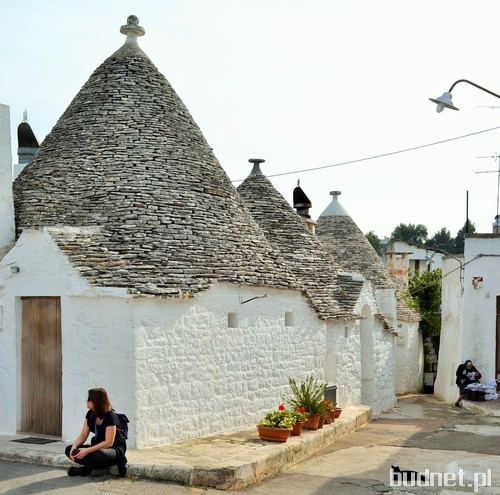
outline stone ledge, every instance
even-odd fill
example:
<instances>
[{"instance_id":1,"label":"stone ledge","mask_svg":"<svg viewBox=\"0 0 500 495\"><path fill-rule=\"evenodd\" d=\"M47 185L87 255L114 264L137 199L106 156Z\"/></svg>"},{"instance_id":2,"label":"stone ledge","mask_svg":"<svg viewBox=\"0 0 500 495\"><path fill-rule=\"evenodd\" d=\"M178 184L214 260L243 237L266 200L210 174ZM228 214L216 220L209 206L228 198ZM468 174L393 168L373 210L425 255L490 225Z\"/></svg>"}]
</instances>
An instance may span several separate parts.
<instances>
[{"instance_id":1,"label":"stone ledge","mask_svg":"<svg viewBox=\"0 0 500 495\"><path fill-rule=\"evenodd\" d=\"M183 485L224 490L239 490L279 473L289 466L306 459L333 443L339 437L355 431L369 422L372 416L371 408L364 406L352 406L344 409L341 416L333 423L315 431L305 430L300 436L292 437L285 443L276 443L260 440L256 428L223 435L201 438L157 447L141 449L132 449L127 452L128 462L127 476L139 477ZM0 437L0 459L10 461L31 463L66 468L74 464L64 456L64 449L68 443L60 441L43 445L37 445L22 443L11 443L20 436ZM112 468L111 473L117 474L116 468Z\"/></svg>"}]
</instances>

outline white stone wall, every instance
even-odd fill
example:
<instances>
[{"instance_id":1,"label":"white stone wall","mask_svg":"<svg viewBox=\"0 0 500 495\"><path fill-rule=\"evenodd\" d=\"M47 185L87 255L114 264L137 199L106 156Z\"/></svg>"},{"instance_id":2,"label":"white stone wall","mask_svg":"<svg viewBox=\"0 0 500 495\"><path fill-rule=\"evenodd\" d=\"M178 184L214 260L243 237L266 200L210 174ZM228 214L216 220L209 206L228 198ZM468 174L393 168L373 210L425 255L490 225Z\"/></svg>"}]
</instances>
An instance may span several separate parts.
<instances>
[{"instance_id":1,"label":"white stone wall","mask_svg":"<svg viewBox=\"0 0 500 495\"><path fill-rule=\"evenodd\" d=\"M462 362L470 358L482 375L482 383L495 378L496 322L496 297L500 295L500 237L493 236L467 238L465 245L464 263L463 333ZM473 277L482 277L483 281L478 283L477 288L472 285Z\"/></svg>"},{"instance_id":2,"label":"white stone wall","mask_svg":"<svg viewBox=\"0 0 500 495\"><path fill-rule=\"evenodd\" d=\"M462 362L463 356L462 352L463 298L461 292L460 265L456 259L446 258L443 262L442 295L442 308L441 323L440 344L437 375L434 384L434 394L442 400L449 402L457 401L458 389L455 383L456 377L455 373L458 366Z\"/></svg>"},{"instance_id":3,"label":"white stone wall","mask_svg":"<svg viewBox=\"0 0 500 495\"><path fill-rule=\"evenodd\" d=\"M329 385L337 385L337 405L344 408L355 404L359 404L361 400L360 361L361 361L360 350L360 331L359 320L346 322L328 323L326 333L326 348L325 379Z\"/></svg>"},{"instance_id":4,"label":"white stone wall","mask_svg":"<svg viewBox=\"0 0 500 495\"><path fill-rule=\"evenodd\" d=\"M410 393L418 393L422 392L423 384L423 375L424 371L423 367L424 361L423 357L424 351L422 337L418 327L418 322L400 322L397 329L399 334L396 338L395 356L396 362L396 394L399 395Z\"/></svg>"},{"instance_id":5,"label":"white stone wall","mask_svg":"<svg viewBox=\"0 0 500 495\"><path fill-rule=\"evenodd\" d=\"M0 262L0 434L13 434L17 432L20 419L21 296L59 296L61 300L62 351L63 390L62 438L73 440L81 430L86 407L87 390L92 387L101 386L109 389L113 403L117 408L123 403L129 405L129 397L134 397L132 385L136 374L128 366L133 363L133 330L126 300L118 300L108 296L114 291L107 290L97 291L81 279L45 231L25 231L13 248ZM12 274L10 270L11 265L19 266L19 272ZM116 295L123 295L125 291L117 290Z\"/></svg>"},{"instance_id":6,"label":"white stone wall","mask_svg":"<svg viewBox=\"0 0 500 495\"><path fill-rule=\"evenodd\" d=\"M324 323L320 322L302 297L297 292L245 287L237 289L228 285L217 285L196 299L177 301L135 300L137 380L136 438L138 447L166 443L253 426L268 411L277 407L285 394L289 392L288 378L304 379L312 372L323 381L325 346ZM237 313L238 328L228 328L228 313ZM294 326L285 326L285 314L288 310L294 312ZM241 305L246 300L264 294L268 295Z\"/></svg>"},{"instance_id":7,"label":"white stone wall","mask_svg":"<svg viewBox=\"0 0 500 495\"><path fill-rule=\"evenodd\" d=\"M9 106L0 104L0 257L3 248L10 243L14 241L14 229L15 231L12 186L12 160L11 145L10 122L10 113Z\"/></svg>"}]
</instances>

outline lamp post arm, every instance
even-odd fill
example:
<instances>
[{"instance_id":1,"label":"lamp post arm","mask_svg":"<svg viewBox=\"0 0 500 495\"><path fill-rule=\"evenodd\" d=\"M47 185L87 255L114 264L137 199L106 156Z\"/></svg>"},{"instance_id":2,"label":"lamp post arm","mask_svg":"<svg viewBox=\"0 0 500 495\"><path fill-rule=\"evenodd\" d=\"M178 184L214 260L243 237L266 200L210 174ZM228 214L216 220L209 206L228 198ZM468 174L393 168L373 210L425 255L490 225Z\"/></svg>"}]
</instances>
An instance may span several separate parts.
<instances>
[{"instance_id":1,"label":"lamp post arm","mask_svg":"<svg viewBox=\"0 0 500 495\"><path fill-rule=\"evenodd\" d=\"M465 79L462 79L455 81L451 87L450 88L448 92L451 93L454 87L459 83L464 82L473 86L497 98L500 98L500 95L493 92L475 83Z\"/></svg>"}]
</instances>

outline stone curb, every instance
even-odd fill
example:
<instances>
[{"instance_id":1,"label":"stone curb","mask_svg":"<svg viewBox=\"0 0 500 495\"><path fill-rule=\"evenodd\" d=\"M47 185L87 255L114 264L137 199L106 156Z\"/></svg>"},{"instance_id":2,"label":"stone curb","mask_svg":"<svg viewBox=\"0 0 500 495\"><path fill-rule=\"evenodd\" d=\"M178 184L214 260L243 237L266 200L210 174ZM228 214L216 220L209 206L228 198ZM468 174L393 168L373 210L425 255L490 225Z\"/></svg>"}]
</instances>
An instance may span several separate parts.
<instances>
[{"instance_id":1,"label":"stone curb","mask_svg":"<svg viewBox=\"0 0 500 495\"><path fill-rule=\"evenodd\" d=\"M175 455L183 451L182 444L176 444L175 449L168 445L152 449L132 449L127 452L129 460L127 476L143 478L184 485L225 490L239 490L279 473L287 467L310 457L345 434L353 432L369 422L372 416L371 408L364 406L352 406L344 409L340 418L318 430L312 431L304 431L300 436L292 437L285 443L274 443L259 440L256 428L241 433L215 437L201 440L199 450L211 453L203 461L197 456ZM62 454L67 442L56 442L48 445L14 444L9 443L13 438L0 437L0 459L10 461L31 463L66 468L74 464ZM232 460L222 463L217 455L218 450ZM248 439L235 448L234 439L238 437ZM231 458L231 450L237 448L240 455L235 459ZM197 441L189 441L190 446L195 445ZM111 472L117 474L116 468L112 468Z\"/></svg>"}]
</instances>

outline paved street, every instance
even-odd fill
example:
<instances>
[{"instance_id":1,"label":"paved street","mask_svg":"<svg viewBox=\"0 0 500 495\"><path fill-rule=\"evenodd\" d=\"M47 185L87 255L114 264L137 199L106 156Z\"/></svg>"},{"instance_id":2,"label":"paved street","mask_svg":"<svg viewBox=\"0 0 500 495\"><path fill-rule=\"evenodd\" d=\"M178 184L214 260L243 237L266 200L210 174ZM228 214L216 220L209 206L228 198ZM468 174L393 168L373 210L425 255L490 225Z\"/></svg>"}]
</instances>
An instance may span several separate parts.
<instances>
[{"instance_id":1,"label":"paved street","mask_svg":"<svg viewBox=\"0 0 500 495\"><path fill-rule=\"evenodd\" d=\"M493 487L478 488L478 492L485 495L500 494L500 417L485 416L441 403L428 396L412 396L400 400L396 409L375 418L363 428L340 438L331 446L317 453L308 460L295 465L286 471L240 492L249 495L288 495L297 493L303 495L373 495L381 493L426 495L430 494L455 495L472 492L474 479L479 485L488 482L487 474L490 469ZM15 495L47 493L54 495L148 494L184 495L198 493L220 495L221 491L200 489L136 479L118 479L111 476L95 480L90 478L69 478L63 469L0 461L0 494ZM396 465L403 469L434 473L435 484L439 481L438 473L463 473L462 484L471 486L451 486L460 483L460 478L449 479L447 487L406 487L391 489L389 485L390 465Z\"/></svg>"}]
</instances>

